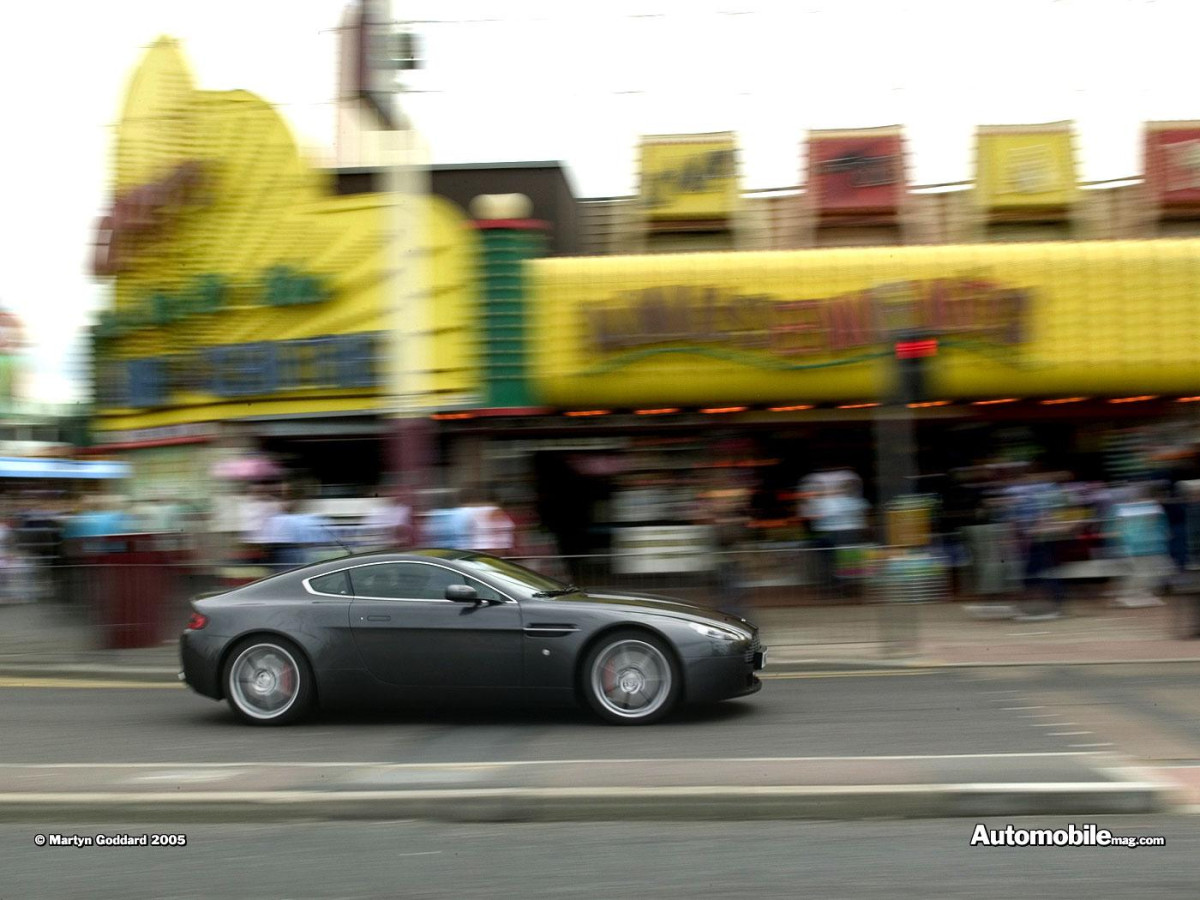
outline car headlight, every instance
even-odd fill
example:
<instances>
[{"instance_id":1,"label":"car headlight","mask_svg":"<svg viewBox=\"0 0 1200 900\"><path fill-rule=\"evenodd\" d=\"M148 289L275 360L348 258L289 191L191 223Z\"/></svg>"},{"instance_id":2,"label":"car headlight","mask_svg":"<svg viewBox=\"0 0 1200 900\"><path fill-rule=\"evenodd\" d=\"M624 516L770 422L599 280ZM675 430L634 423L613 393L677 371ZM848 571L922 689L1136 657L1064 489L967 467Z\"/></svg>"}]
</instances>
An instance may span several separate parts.
<instances>
[{"instance_id":1,"label":"car headlight","mask_svg":"<svg viewBox=\"0 0 1200 900\"><path fill-rule=\"evenodd\" d=\"M712 625L690 622L690 627L699 634L710 639L733 641L747 639L747 635L731 629Z\"/></svg>"}]
</instances>

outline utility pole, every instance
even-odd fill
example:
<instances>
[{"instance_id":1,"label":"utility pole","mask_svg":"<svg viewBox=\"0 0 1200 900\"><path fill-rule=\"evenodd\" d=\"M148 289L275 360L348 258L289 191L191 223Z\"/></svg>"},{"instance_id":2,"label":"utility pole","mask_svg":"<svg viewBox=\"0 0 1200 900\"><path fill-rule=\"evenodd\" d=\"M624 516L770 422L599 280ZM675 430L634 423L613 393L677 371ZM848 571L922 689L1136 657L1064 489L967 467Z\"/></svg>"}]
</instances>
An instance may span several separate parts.
<instances>
[{"instance_id":1,"label":"utility pole","mask_svg":"<svg viewBox=\"0 0 1200 900\"><path fill-rule=\"evenodd\" d=\"M915 306L904 285L897 285L884 300L880 312L882 336L890 351L886 358L884 381L880 391L880 402L875 412L874 423L880 508L884 523L883 543L894 546L909 541L900 539L897 508L908 500L915 500L919 475L918 452L915 438L914 405L928 400L927 362L939 352L937 338L918 327Z\"/></svg>"},{"instance_id":2,"label":"utility pole","mask_svg":"<svg viewBox=\"0 0 1200 900\"><path fill-rule=\"evenodd\" d=\"M412 510L415 534L421 499L433 461L432 436L426 405L432 366L425 214L429 192L428 167L420 138L397 101L403 90L397 73L419 67L415 36L396 24L389 0L359 0L358 10L355 72L358 97L376 123L372 162L382 168L388 200L385 234L387 327L381 350L386 361L388 426L386 468L394 483L392 488Z\"/></svg>"}]
</instances>

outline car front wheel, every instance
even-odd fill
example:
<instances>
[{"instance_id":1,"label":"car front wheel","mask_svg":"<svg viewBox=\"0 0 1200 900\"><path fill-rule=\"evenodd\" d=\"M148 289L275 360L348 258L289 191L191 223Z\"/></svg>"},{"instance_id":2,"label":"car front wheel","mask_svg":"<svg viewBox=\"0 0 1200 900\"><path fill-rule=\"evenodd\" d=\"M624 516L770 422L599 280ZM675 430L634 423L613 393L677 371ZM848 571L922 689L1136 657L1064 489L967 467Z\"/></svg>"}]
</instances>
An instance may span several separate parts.
<instances>
[{"instance_id":1,"label":"car front wheel","mask_svg":"<svg viewBox=\"0 0 1200 900\"><path fill-rule=\"evenodd\" d=\"M249 638L238 644L230 654L224 668L223 683L227 700L234 713L246 723L263 725L282 725L297 721L309 711L313 694L313 680L310 669L301 651L289 641L273 636Z\"/></svg>"},{"instance_id":2,"label":"car front wheel","mask_svg":"<svg viewBox=\"0 0 1200 900\"><path fill-rule=\"evenodd\" d=\"M629 631L615 633L604 638L587 655L583 668L583 692L588 704L600 717L613 724L649 724L660 720L671 712L677 703L681 690L681 680L671 652L660 639L641 632Z\"/></svg>"}]
</instances>

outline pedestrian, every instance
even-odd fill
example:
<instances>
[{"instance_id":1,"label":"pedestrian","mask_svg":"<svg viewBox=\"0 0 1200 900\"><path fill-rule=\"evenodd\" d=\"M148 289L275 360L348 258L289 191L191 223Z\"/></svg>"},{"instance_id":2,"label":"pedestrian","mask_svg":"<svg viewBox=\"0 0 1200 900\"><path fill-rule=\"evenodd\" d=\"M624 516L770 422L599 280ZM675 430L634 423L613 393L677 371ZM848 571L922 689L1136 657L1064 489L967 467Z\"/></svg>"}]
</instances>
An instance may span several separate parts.
<instances>
[{"instance_id":1,"label":"pedestrian","mask_svg":"<svg viewBox=\"0 0 1200 900\"><path fill-rule=\"evenodd\" d=\"M284 511L284 502L280 496L282 489L279 485L256 483L251 486L249 494L242 495L238 510L238 529L240 533L243 550L244 561L251 564L262 563L272 555L267 527L270 520Z\"/></svg>"},{"instance_id":2,"label":"pedestrian","mask_svg":"<svg viewBox=\"0 0 1200 900\"><path fill-rule=\"evenodd\" d=\"M497 556L508 556L513 554L515 537L515 526L512 518L507 514L494 497L481 495L474 498L467 506L469 514L466 524L469 534L468 543L471 549L479 550Z\"/></svg>"},{"instance_id":3,"label":"pedestrian","mask_svg":"<svg viewBox=\"0 0 1200 900\"><path fill-rule=\"evenodd\" d=\"M1064 541L1070 539L1072 527L1066 496L1062 490L1055 475L1032 473L1019 497L1018 520L1026 546L1025 569L1025 587L1046 595L1050 602L1049 608L1041 612L1027 613L1018 618L1025 621L1040 621L1060 618L1065 612L1065 586L1057 571L1060 561L1059 552Z\"/></svg>"},{"instance_id":4,"label":"pedestrian","mask_svg":"<svg viewBox=\"0 0 1200 900\"><path fill-rule=\"evenodd\" d=\"M713 568L713 585L716 596L716 606L724 611L741 616L745 611L744 577L738 554L749 523L741 491L730 488L722 490L712 490L707 497L707 519L712 531L716 559Z\"/></svg>"},{"instance_id":5,"label":"pedestrian","mask_svg":"<svg viewBox=\"0 0 1200 900\"><path fill-rule=\"evenodd\" d=\"M809 537L809 548L805 553L806 566L804 574L815 582L819 591L826 593L832 592L834 565L834 549L831 535L826 534L822 517L822 501L832 487L829 470L823 469L812 473L804 478L798 487L798 517L807 530Z\"/></svg>"},{"instance_id":6,"label":"pedestrian","mask_svg":"<svg viewBox=\"0 0 1200 900\"><path fill-rule=\"evenodd\" d=\"M825 586L845 595L851 580L857 573L855 558L861 555L867 532L867 516L870 506L861 495L861 481L852 473L845 473L841 477L833 478L815 503L816 528L825 555L824 562Z\"/></svg>"},{"instance_id":7,"label":"pedestrian","mask_svg":"<svg viewBox=\"0 0 1200 900\"><path fill-rule=\"evenodd\" d=\"M362 523L363 542L368 549L403 549L412 546L413 530L412 509L394 490L382 491L383 502L371 510Z\"/></svg>"},{"instance_id":8,"label":"pedestrian","mask_svg":"<svg viewBox=\"0 0 1200 900\"><path fill-rule=\"evenodd\" d=\"M430 547L448 549L467 549L469 534L466 526L470 517L465 508L457 499L457 492L453 489L437 490L433 495L429 512L425 515L421 525L421 530Z\"/></svg>"},{"instance_id":9,"label":"pedestrian","mask_svg":"<svg viewBox=\"0 0 1200 900\"><path fill-rule=\"evenodd\" d=\"M1156 596L1156 591L1173 570L1170 554L1170 531L1167 518L1156 488L1143 483L1132 488L1128 498L1114 506L1112 513L1111 532L1127 567L1127 573L1118 588L1113 604L1124 607L1162 606L1163 601Z\"/></svg>"}]
</instances>

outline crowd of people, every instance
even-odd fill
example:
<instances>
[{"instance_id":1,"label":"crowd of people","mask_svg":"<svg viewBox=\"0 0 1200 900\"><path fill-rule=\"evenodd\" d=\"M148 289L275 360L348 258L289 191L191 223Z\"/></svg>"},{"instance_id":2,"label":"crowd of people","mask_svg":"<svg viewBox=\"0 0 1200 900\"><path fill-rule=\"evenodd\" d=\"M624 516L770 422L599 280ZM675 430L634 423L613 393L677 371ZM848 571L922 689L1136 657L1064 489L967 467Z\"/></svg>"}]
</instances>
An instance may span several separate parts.
<instances>
[{"instance_id":1,"label":"crowd of people","mask_svg":"<svg viewBox=\"0 0 1200 900\"><path fill-rule=\"evenodd\" d=\"M1007 612L1036 620L1062 616L1071 584L1089 584L1113 605L1129 607L1159 605L1175 574L1187 569L1200 545L1200 482L1159 472L1140 479L1111 482L1080 480L1067 471L1051 471L1029 462L975 465L954 471L927 495L929 546L957 574L957 594L989 603L977 611L995 616ZM861 478L847 470L821 470L800 483L798 517L806 529L806 544L815 555L817 588L844 595L853 571L851 549L887 544L886 510L876 515L863 496Z\"/></svg>"},{"instance_id":2,"label":"crowd of people","mask_svg":"<svg viewBox=\"0 0 1200 900\"><path fill-rule=\"evenodd\" d=\"M49 490L26 490L7 493L0 509L0 603L69 599L70 580L65 576L70 570L112 553L129 549L126 542L114 542L116 536L154 532L181 536L197 532L198 512L168 498L146 498L134 504L119 495L105 492L77 493Z\"/></svg>"},{"instance_id":3,"label":"crowd of people","mask_svg":"<svg viewBox=\"0 0 1200 900\"><path fill-rule=\"evenodd\" d=\"M165 498L144 498L135 504L103 492L77 496L48 492L9 495L0 513L0 601L51 597L58 588L50 572L120 547L105 542L109 536L145 532L182 534L196 556L209 564L288 568L351 552L424 546L479 550L502 556L538 559L541 568L560 560L554 538L539 526L531 503L503 504L484 491L428 490L417 498L383 484L365 514L351 521L321 514L294 482L275 480L237 484L226 495L226 513L220 517ZM1200 481L1181 477L1115 482L1086 481L1033 465L987 463L955 470L927 490L929 545L957 575L956 593L992 604L982 611L997 614L1004 606L1046 617L1061 616L1071 583L1093 582L1114 605L1154 605L1171 576L1187 567L1200 543ZM831 599L857 593L867 567L859 563L891 539L887 510L872 508L859 473L831 466L811 473L796 486L792 534L801 537L803 580ZM729 606L745 605L745 552L757 539L749 504L753 487L729 479L696 486L695 521L711 527L713 587Z\"/></svg>"},{"instance_id":4,"label":"crowd of people","mask_svg":"<svg viewBox=\"0 0 1200 900\"><path fill-rule=\"evenodd\" d=\"M1173 576L1191 565L1200 528L1197 482L1186 479L1150 478L1115 483L1077 480L1068 472L1013 466L961 472L959 482L977 497L973 519L961 529L972 566L971 593L985 599L1021 598L1024 604L1014 610L1032 619L1055 618L1062 615L1071 583L1096 583L1112 605L1131 607L1160 604Z\"/></svg>"}]
</instances>

